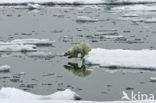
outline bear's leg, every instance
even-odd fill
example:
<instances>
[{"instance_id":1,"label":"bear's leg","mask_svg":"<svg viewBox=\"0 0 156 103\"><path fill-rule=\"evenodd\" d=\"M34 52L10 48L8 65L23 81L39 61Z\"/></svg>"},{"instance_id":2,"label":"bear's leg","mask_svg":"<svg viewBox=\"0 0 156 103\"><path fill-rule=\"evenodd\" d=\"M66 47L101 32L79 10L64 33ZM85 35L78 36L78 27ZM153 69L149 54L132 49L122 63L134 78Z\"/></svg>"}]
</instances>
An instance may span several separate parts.
<instances>
[{"instance_id":1,"label":"bear's leg","mask_svg":"<svg viewBox=\"0 0 156 103\"><path fill-rule=\"evenodd\" d=\"M85 60L86 59L82 58L82 65L85 65Z\"/></svg>"}]
</instances>

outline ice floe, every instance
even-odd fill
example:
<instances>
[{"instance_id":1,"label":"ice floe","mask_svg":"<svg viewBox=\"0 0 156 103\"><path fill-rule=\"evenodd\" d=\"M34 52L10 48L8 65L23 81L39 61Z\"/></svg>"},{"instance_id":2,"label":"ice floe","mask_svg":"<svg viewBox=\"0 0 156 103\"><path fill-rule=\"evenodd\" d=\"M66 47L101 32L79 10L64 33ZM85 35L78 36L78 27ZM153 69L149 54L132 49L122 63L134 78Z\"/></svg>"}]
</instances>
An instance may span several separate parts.
<instances>
[{"instance_id":1,"label":"ice floe","mask_svg":"<svg viewBox=\"0 0 156 103\"><path fill-rule=\"evenodd\" d=\"M46 46L53 45L51 44L55 41L51 41L48 39L16 39L14 40L13 40L9 42L4 42L0 41L0 52L27 52L31 51L29 52L37 51L37 46L44 46L42 45Z\"/></svg>"},{"instance_id":2,"label":"ice floe","mask_svg":"<svg viewBox=\"0 0 156 103\"><path fill-rule=\"evenodd\" d=\"M13 40L9 42L4 42L0 41L0 45L11 45L16 44L16 45L20 44L29 45L53 45L51 44L55 42L56 41L52 41L48 39L16 39L14 40Z\"/></svg>"},{"instance_id":3,"label":"ice floe","mask_svg":"<svg viewBox=\"0 0 156 103\"><path fill-rule=\"evenodd\" d=\"M52 45L53 42L55 42L55 41L51 41L48 39L16 39L12 41L9 43L18 44L26 44L29 45L27 44L38 45Z\"/></svg>"},{"instance_id":4,"label":"ice floe","mask_svg":"<svg viewBox=\"0 0 156 103\"><path fill-rule=\"evenodd\" d=\"M87 16L78 16L76 22L97 22L98 20L99 19L95 19Z\"/></svg>"},{"instance_id":5,"label":"ice floe","mask_svg":"<svg viewBox=\"0 0 156 103\"><path fill-rule=\"evenodd\" d=\"M156 18L147 18L149 19L145 19L144 22L147 23L156 23Z\"/></svg>"},{"instance_id":6,"label":"ice floe","mask_svg":"<svg viewBox=\"0 0 156 103\"><path fill-rule=\"evenodd\" d=\"M42 7L38 4L32 3L28 3L27 6L29 9L38 9Z\"/></svg>"},{"instance_id":7,"label":"ice floe","mask_svg":"<svg viewBox=\"0 0 156 103\"><path fill-rule=\"evenodd\" d=\"M0 100L2 99L17 100L39 100L43 101L46 100L44 101L49 100L74 100L81 99L81 97L77 94L69 89L67 89L63 91L59 91L50 95L40 96L42 95L37 95L27 92L24 91L19 89L14 88L10 88L9 87L5 88L2 88L0 91Z\"/></svg>"},{"instance_id":8,"label":"ice floe","mask_svg":"<svg viewBox=\"0 0 156 103\"><path fill-rule=\"evenodd\" d=\"M134 13L129 13L122 15L122 17L138 17L138 15Z\"/></svg>"},{"instance_id":9,"label":"ice floe","mask_svg":"<svg viewBox=\"0 0 156 103\"><path fill-rule=\"evenodd\" d=\"M53 94L45 96L37 95L31 93L25 92L25 91L14 88L10 88L9 87L5 88L2 88L0 91L0 102L3 103L155 103L155 101L99 101L101 102L93 101L75 101L76 98L80 98L79 95L78 95L74 92L69 89L67 89L64 91L59 91Z\"/></svg>"},{"instance_id":10,"label":"ice floe","mask_svg":"<svg viewBox=\"0 0 156 103\"><path fill-rule=\"evenodd\" d=\"M156 6L150 6L144 5L138 4L140 5L135 5L121 6L112 8L111 10L119 11L123 10L121 11L156 11Z\"/></svg>"},{"instance_id":11,"label":"ice floe","mask_svg":"<svg viewBox=\"0 0 156 103\"><path fill-rule=\"evenodd\" d=\"M93 50L90 52L89 51L89 55L85 57L85 58L89 64L95 64L99 65L103 67L114 68L129 68L133 69L135 68L139 69L155 70L156 68L156 62L155 64L156 58L156 50L130 50L114 49L106 49L99 48L95 49L91 49Z\"/></svg>"},{"instance_id":12,"label":"ice floe","mask_svg":"<svg viewBox=\"0 0 156 103\"><path fill-rule=\"evenodd\" d=\"M150 81L152 82L156 82L156 77L150 77Z\"/></svg>"},{"instance_id":13,"label":"ice floe","mask_svg":"<svg viewBox=\"0 0 156 103\"><path fill-rule=\"evenodd\" d=\"M109 39L116 38L123 38L125 36L119 35L106 35L103 37Z\"/></svg>"},{"instance_id":14,"label":"ice floe","mask_svg":"<svg viewBox=\"0 0 156 103\"><path fill-rule=\"evenodd\" d=\"M31 2L36 3L44 3L45 5L45 3L49 4L47 3L52 4L52 3L55 4L73 4L77 3L82 4L112 4L117 3L115 4L120 4L127 3L125 4L130 3L151 3L156 2L156 0L1 0L0 3L1 4L14 4L12 3L16 4L29 3L29 2L33 3Z\"/></svg>"},{"instance_id":15,"label":"ice floe","mask_svg":"<svg viewBox=\"0 0 156 103\"><path fill-rule=\"evenodd\" d=\"M10 72L10 68L12 68L8 65L2 65L4 66L0 66L0 72L4 72L2 73L6 72Z\"/></svg>"},{"instance_id":16,"label":"ice floe","mask_svg":"<svg viewBox=\"0 0 156 103\"><path fill-rule=\"evenodd\" d=\"M0 45L0 52L32 52L37 51L36 46L34 45L25 45L19 44L21 45L15 44L11 45Z\"/></svg>"}]
</instances>

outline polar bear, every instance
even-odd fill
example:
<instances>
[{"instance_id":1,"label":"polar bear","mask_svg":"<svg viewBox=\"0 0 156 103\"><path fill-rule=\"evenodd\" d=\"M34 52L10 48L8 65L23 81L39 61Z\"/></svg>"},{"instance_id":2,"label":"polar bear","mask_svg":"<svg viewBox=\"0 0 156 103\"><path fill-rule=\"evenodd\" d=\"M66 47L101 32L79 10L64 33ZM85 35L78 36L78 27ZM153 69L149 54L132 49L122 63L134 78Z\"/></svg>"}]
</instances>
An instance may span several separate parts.
<instances>
[{"instance_id":1,"label":"polar bear","mask_svg":"<svg viewBox=\"0 0 156 103\"><path fill-rule=\"evenodd\" d=\"M87 43L83 42L74 46L65 53L64 56L68 56L68 58L75 58L79 57L79 55L80 53L82 60L84 56L88 54L89 51L91 51L91 46Z\"/></svg>"}]
</instances>

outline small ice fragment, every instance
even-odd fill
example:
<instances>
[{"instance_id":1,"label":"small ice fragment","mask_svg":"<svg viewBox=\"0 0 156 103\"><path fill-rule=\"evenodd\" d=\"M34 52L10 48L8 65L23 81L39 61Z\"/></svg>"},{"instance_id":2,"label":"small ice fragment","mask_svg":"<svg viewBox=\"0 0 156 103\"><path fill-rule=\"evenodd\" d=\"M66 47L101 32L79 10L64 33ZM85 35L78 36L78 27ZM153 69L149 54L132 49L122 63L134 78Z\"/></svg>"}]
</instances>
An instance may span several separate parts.
<instances>
[{"instance_id":1,"label":"small ice fragment","mask_svg":"<svg viewBox=\"0 0 156 103\"><path fill-rule=\"evenodd\" d=\"M2 65L4 66L0 66L0 72L10 72L10 68L12 68L8 65Z\"/></svg>"},{"instance_id":2,"label":"small ice fragment","mask_svg":"<svg viewBox=\"0 0 156 103\"><path fill-rule=\"evenodd\" d=\"M156 77L150 77L150 81L152 82L156 82Z\"/></svg>"},{"instance_id":3,"label":"small ice fragment","mask_svg":"<svg viewBox=\"0 0 156 103\"><path fill-rule=\"evenodd\" d=\"M106 35L108 36L104 36L104 38L109 38L107 39L116 38L122 38L124 36L120 35L113 35L115 36L111 35L110 36Z\"/></svg>"},{"instance_id":4,"label":"small ice fragment","mask_svg":"<svg viewBox=\"0 0 156 103\"><path fill-rule=\"evenodd\" d=\"M39 4L33 3L28 3L27 6L29 9L39 9L41 6Z\"/></svg>"},{"instance_id":5,"label":"small ice fragment","mask_svg":"<svg viewBox=\"0 0 156 103\"><path fill-rule=\"evenodd\" d=\"M76 22L97 22L99 20L97 19L91 18L86 16L78 16Z\"/></svg>"},{"instance_id":6,"label":"small ice fragment","mask_svg":"<svg viewBox=\"0 0 156 103\"><path fill-rule=\"evenodd\" d=\"M145 19L144 22L147 23L156 23L156 18L152 18L148 19Z\"/></svg>"},{"instance_id":7,"label":"small ice fragment","mask_svg":"<svg viewBox=\"0 0 156 103\"><path fill-rule=\"evenodd\" d=\"M18 73L21 75L25 75L27 73L23 72Z\"/></svg>"}]
</instances>

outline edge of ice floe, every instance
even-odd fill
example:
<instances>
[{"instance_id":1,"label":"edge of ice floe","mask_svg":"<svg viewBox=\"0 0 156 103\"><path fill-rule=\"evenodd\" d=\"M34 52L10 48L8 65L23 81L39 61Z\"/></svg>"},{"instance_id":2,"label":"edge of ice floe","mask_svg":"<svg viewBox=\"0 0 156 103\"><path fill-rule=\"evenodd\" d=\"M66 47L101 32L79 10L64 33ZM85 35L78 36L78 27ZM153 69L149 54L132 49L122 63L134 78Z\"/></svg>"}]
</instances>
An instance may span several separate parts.
<instances>
[{"instance_id":1,"label":"edge of ice floe","mask_svg":"<svg viewBox=\"0 0 156 103\"><path fill-rule=\"evenodd\" d=\"M48 95L43 95L45 96L41 95L36 95L22 90L14 88L8 87L3 87L2 89L1 87L0 94L0 100L6 99L7 101L7 99L14 100L39 100L43 101L50 100L78 100L82 98L77 94L71 90L69 89L67 89L63 91L58 91L52 94Z\"/></svg>"},{"instance_id":2,"label":"edge of ice floe","mask_svg":"<svg viewBox=\"0 0 156 103\"><path fill-rule=\"evenodd\" d=\"M14 40L13 40L9 42L4 42L0 41L0 52L19 52L17 51L22 52L32 52L37 51L37 46L41 46L42 45L47 46L52 45L53 42L55 42L55 41L51 41L48 39L16 39Z\"/></svg>"},{"instance_id":3,"label":"edge of ice floe","mask_svg":"<svg viewBox=\"0 0 156 103\"><path fill-rule=\"evenodd\" d=\"M64 91L62 91L56 92L50 95L45 96L37 95L30 93L24 91L19 89L7 87L5 88L3 87L0 91L0 102L5 103L148 103L146 102L151 103L155 103L155 101L132 101L134 102L130 101L100 101L102 102L94 101L75 101L74 98L73 100L74 96L78 96L77 94L69 89L67 89Z\"/></svg>"},{"instance_id":4,"label":"edge of ice floe","mask_svg":"<svg viewBox=\"0 0 156 103\"><path fill-rule=\"evenodd\" d=\"M21 0L23 1L19 0L1 0L0 3L0 5L27 5L29 3L35 3L47 5L53 5L57 4L60 5L58 4L63 5L74 5L72 4L78 5L76 4L85 5L92 5L97 4L95 5L102 4L121 4L119 5L126 4L136 4L140 3L138 4L145 3L155 3L156 1L156 0L117 0L112 2L111 0L111 2L108 0Z\"/></svg>"},{"instance_id":5,"label":"edge of ice floe","mask_svg":"<svg viewBox=\"0 0 156 103\"><path fill-rule=\"evenodd\" d=\"M99 65L101 67L116 69L126 69L124 68L131 69L137 69L152 70L156 70L156 64L153 62L156 61L156 50L130 50L114 49L109 49L95 48L97 49L92 49L92 50L85 58L88 65Z\"/></svg>"},{"instance_id":6,"label":"edge of ice floe","mask_svg":"<svg viewBox=\"0 0 156 103\"><path fill-rule=\"evenodd\" d=\"M34 45L25 45L19 44L21 45L15 44L11 45L0 45L0 52L33 52L38 50L35 48L38 48Z\"/></svg>"},{"instance_id":7,"label":"edge of ice floe","mask_svg":"<svg viewBox=\"0 0 156 103\"><path fill-rule=\"evenodd\" d=\"M1 65L0 68L0 72L10 72L10 68L12 68L8 65Z\"/></svg>"}]
</instances>

